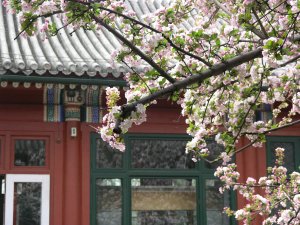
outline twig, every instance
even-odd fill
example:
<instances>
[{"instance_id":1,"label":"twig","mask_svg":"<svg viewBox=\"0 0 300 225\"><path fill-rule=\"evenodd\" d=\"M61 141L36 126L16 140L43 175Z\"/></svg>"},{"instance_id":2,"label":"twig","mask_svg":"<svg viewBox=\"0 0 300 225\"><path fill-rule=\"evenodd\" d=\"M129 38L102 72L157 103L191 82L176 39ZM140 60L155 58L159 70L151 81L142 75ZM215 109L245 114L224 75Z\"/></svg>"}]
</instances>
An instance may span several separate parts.
<instances>
[{"instance_id":1,"label":"twig","mask_svg":"<svg viewBox=\"0 0 300 225\"><path fill-rule=\"evenodd\" d=\"M168 74L155 62L149 57L146 55L138 48L127 39L124 36L109 25L107 24L101 19L93 15L92 14L92 18L98 23L104 27L110 32L117 38L121 41L144 60L156 70L161 76L165 78L171 83L175 83L177 81L173 78Z\"/></svg>"},{"instance_id":2,"label":"twig","mask_svg":"<svg viewBox=\"0 0 300 225\"><path fill-rule=\"evenodd\" d=\"M261 133L262 134L267 134L281 129L295 125L300 123L300 119L298 120L297 120L282 126L276 128L270 129L266 131ZM239 149L234 152L234 154L235 154L244 150L251 146L258 141L258 138L255 139L248 144Z\"/></svg>"},{"instance_id":3,"label":"twig","mask_svg":"<svg viewBox=\"0 0 300 225\"><path fill-rule=\"evenodd\" d=\"M267 39L268 37L268 35L263 25L256 12L253 8L252 10L254 15L258 23L261 28L262 32L264 35L264 39Z\"/></svg>"},{"instance_id":4,"label":"twig","mask_svg":"<svg viewBox=\"0 0 300 225\"><path fill-rule=\"evenodd\" d=\"M62 11L60 10L56 11L53 11L53 12L42 15L37 15L31 18L31 21L25 26L26 27L22 29L14 39L15 40L23 33L27 30L27 28L39 18L46 18L56 14L62 13Z\"/></svg>"}]
</instances>

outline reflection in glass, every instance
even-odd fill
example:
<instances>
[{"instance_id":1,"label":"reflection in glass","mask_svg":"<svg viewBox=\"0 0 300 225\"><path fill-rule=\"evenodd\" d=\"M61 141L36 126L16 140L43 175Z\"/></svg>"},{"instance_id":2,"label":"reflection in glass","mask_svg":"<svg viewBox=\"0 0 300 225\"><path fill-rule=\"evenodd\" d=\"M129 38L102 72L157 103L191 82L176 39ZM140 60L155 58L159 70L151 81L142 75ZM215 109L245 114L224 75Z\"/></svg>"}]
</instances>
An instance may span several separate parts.
<instances>
[{"instance_id":1,"label":"reflection in glass","mask_svg":"<svg viewBox=\"0 0 300 225\"><path fill-rule=\"evenodd\" d=\"M222 194L219 192L219 187L221 187L221 182L217 180L212 179L208 179L205 184L206 190L206 210L207 224L212 225L228 225L229 223L229 217L225 214L223 213L223 209L225 206L229 206L229 201L230 201L228 192L226 192Z\"/></svg>"},{"instance_id":2,"label":"reflection in glass","mask_svg":"<svg viewBox=\"0 0 300 225\"><path fill-rule=\"evenodd\" d=\"M131 198L132 212L132 225L197 225L196 216L196 185L195 179L165 179L143 178L136 178L131 180L132 192Z\"/></svg>"},{"instance_id":3,"label":"reflection in glass","mask_svg":"<svg viewBox=\"0 0 300 225\"><path fill-rule=\"evenodd\" d=\"M35 182L36 183L30 182L16 182L14 185L14 221L14 225L40 225L41 223L41 190L42 186L41 183Z\"/></svg>"},{"instance_id":4,"label":"reflection in glass","mask_svg":"<svg viewBox=\"0 0 300 225\"><path fill-rule=\"evenodd\" d=\"M46 159L45 152L45 140L17 140L15 141L14 162L15 166L45 166L45 157Z\"/></svg>"},{"instance_id":5,"label":"reflection in glass","mask_svg":"<svg viewBox=\"0 0 300 225\"><path fill-rule=\"evenodd\" d=\"M208 150L209 148L210 155L206 158L211 161L212 161L218 158L220 154L220 153L224 151L224 147L216 142L216 141L212 139L207 139L209 140L206 140ZM209 169L214 169L218 167L222 163L221 160L220 160L213 163L208 163L210 162L205 161L205 167Z\"/></svg>"},{"instance_id":6,"label":"reflection in glass","mask_svg":"<svg viewBox=\"0 0 300 225\"><path fill-rule=\"evenodd\" d=\"M96 225L122 225L122 188L120 179L96 179L96 211L97 209L96 216Z\"/></svg>"},{"instance_id":7,"label":"reflection in glass","mask_svg":"<svg viewBox=\"0 0 300 225\"><path fill-rule=\"evenodd\" d=\"M187 168L195 168L195 163L191 160L192 156L185 154L185 149L187 141L183 140L176 140L166 139L162 140L156 139L136 139L130 141L131 146L132 164L131 164L133 168L162 168L166 169L171 168L178 168L182 169Z\"/></svg>"},{"instance_id":8,"label":"reflection in glass","mask_svg":"<svg viewBox=\"0 0 300 225\"><path fill-rule=\"evenodd\" d=\"M110 147L110 145L106 142L100 139L96 139L96 168L121 168L122 166L122 154L121 152Z\"/></svg>"},{"instance_id":9,"label":"reflection in glass","mask_svg":"<svg viewBox=\"0 0 300 225\"><path fill-rule=\"evenodd\" d=\"M283 148L285 149L284 154L285 154L284 159L284 165L290 173L291 172L295 170L295 161L294 163L295 155L295 149L294 142L271 142L270 147L271 145L271 166L275 165L275 149L279 147Z\"/></svg>"}]
</instances>

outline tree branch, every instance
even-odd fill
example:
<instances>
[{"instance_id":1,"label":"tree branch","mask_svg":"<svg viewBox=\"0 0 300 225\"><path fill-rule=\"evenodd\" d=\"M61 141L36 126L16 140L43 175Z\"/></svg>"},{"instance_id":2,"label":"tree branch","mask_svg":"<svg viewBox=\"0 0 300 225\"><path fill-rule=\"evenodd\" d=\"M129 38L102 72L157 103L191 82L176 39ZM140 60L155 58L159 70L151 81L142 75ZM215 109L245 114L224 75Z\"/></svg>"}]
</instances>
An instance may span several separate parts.
<instances>
[{"instance_id":1,"label":"tree branch","mask_svg":"<svg viewBox=\"0 0 300 225\"><path fill-rule=\"evenodd\" d=\"M161 76L165 78L171 83L172 83L176 82L177 81L168 74L158 65L149 57L146 55L138 48L134 45L127 39L121 34L109 25L107 24L101 19L93 15L91 17L98 23L104 27L109 31L117 38L127 46L144 60L156 70Z\"/></svg>"},{"instance_id":2,"label":"tree branch","mask_svg":"<svg viewBox=\"0 0 300 225\"><path fill-rule=\"evenodd\" d=\"M53 11L53 12L42 15L37 15L33 17L32 18L30 22L26 25L26 27L21 30L14 39L15 40L23 33L25 32L27 28L29 28L31 24L35 22L38 18L45 18L49 17L53 15L62 13L62 11L60 10L56 10L58 11Z\"/></svg>"},{"instance_id":3,"label":"tree branch","mask_svg":"<svg viewBox=\"0 0 300 225\"><path fill-rule=\"evenodd\" d=\"M139 104L145 104L149 103L158 98L162 96L169 95L175 91L177 91L187 87L188 86L195 83L201 83L206 79L210 77L218 75L224 72L242 64L250 61L256 58L262 57L262 48L257 49L249 52L244 53L229 60L218 64L213 66L209 69L197 75L194 75L180 81L178 81L167 87L147 96L140 99L132 103L123 105L122 108L121 118L117 122L114 131L116 133L122 133L120 126L121 120L127 117L131 112L135 110L136 106Z\"/></svg>"},{"instance_id":4,"label":"tree branch","mask_svg":"<svg viewBox=\"0 0 300 225\"><path fill-rule=\"evenodd\" d=\"M268 130L262 133L263 134L268 134L275 131L288 127L295 125L300 123L300 120L295 120L297 121L294 121L285 125L275 128ZM256 138L256 139L252 141L248 144L244 146L241 148L237 149L234 153L235 154L244 150L251 146L258 141L258 138Z\"/></svg>"},{"instance_id":5,"label":"tree branch","mask_svg":"<svg viewBox=\"0 0 300 225\"><path fill-rule=\"evenodd\" d=\"M248 29L251 31L261 39L263 40L266 39L264 33L256 28L254 25L248 24L252 26Z\"/></svg>"},{"instance_id":6,"label":"tree branch","mask_svg":"<svg viewBox=\"0 0 300 225\"><path fill-rule=\"evenodd\" d=\"M234 140L232 144L235 145L238 138L246 122L246 120L248 116L251 111L252 107L255 106L256 103L261 93L261 88L263 84L263 77L261 77L261 79L259 83L260 87L256 96L255 99L254 103L250 104L249 103L249 107L242 121L242 124L240 126L237 134L234 138Z\"/></svg>"},{"instance_id":7,"label":"tree branch","mask_svg":"<svg viewBox=\"0 0 300 225\"><path fill-rule=\"evenodd\" d=\"M261 27L262 33L264 35L264 39L267 39L268 37L268 35L260 19L255 10L256 9L252 9L254 15L260 27Z\"/></svg>"},{"instance_id":8,"label":"tree branch","mask_svg":"<svg viewBox=\"0 0 300 225\"><path fill-rule=\"evenodd\" d=\"M163 33L152 27L140 21L128 16L110 9L100 6L99 5L99 9L109 12L129 20L134 23L139 25L154 32L162 35L163 37L172 47L180 52L185 54L189 56L198 60L203 63L207 66L212 66L210 63L198 56L193 54L174 44L174 42L168 37ZM82 3L81 2L81 1L76 0L76 2ZM88 4L90 3L86 3L84 4Z\"/></svg>"},{"instance_id":9,"label":"tree branch","mask_svg":"<svg viewBox=\"0 0 300 225\"><path fill-rule=\"evenodd\" d=\"M300 57L300 55L298 55L294 57L284 63L279 65L279 67L284 67L291 63L296 62Z\"/></svg>"},{"instance_id":10,"label":"tree branch","mask_svg":"<svg viewBox=\"0 0 300 225\"><path fill-rule=\"evenodd\" d=\"M182 48L174 44L174 42L168 37L163 33L147 24L144 23L136 19L121 13L114 10L99 6L98 8L100 9L111 13L124 18L125 19L129 20L134 23L139 25L154 32L162 35L165 40L174 48L182 53L183 53L189 56L198 60L203 63L207 66L212 66L211 64L202 58L187 51L186 51ZM90 5L92 3L97 3L95 2L83 2L79 0L71 0L78 3L86 5Z\"/></svg>"}]
</instances>

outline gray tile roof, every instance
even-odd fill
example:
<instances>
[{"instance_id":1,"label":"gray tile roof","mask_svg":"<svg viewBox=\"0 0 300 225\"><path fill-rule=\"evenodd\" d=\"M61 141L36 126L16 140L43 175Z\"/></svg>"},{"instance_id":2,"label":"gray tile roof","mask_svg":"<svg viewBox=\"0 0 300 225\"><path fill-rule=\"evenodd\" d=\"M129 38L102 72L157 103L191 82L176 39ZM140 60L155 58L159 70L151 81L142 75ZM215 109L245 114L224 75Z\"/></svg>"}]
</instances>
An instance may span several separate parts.
<instances>
[{"instance_id":1,"label":"gray tile roof","mask_svg":"<svg viewBox=\"0 0 300 225\"><path fill-rule=\"evenodd\" d=\"M8 14L2 4L2 0L0 0L1 4L0 9L0 75L10 73L29 75L32 74L58 74L67 75L72 74L90 76L100 75L105 78L109 73L118 78L121 73L128 69L120 63L113 68L110 63L110 55L116 48L120 47L120 43L114 36L104 29L97 34L96 32L79 30L70 35L72 31L68 28L62 29L58 36L49 37L45 40L39 35L26 38L21 37L16 40L14 40L18 33L20 26L15 15ZM145 13L152 12L161 7L161 4L166 4L168 0L144 0L140 1L134 0L128 0L127 2L132 9L136 12L139 18ZM50 19L55 21L59 27L62 23L56 16Z\"/></svg>"}]
</instances>

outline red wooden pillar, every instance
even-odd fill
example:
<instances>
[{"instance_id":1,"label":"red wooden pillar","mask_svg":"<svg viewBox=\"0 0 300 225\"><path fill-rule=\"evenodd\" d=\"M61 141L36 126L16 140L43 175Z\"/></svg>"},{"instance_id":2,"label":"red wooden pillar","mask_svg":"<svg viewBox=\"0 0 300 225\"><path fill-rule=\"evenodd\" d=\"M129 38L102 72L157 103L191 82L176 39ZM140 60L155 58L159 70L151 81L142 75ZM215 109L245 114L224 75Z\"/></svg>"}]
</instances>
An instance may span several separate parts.
<instances>
[{"instance_id":1,"label":"red wooden pillar","mask_svg":"<svg viewBox=\"0 0 300 225\"><path fill-rule=\"evenodd\" d=\"M81 146L81 140L82 136L81 134L80 111L80 107L82 104L82 98L80 98L79 91L72 90L66 92L64 97L65 99L65 132L64 161L64 208L63 206L64 225L81 225L81 213L82 185L81 181L82 181Z\"/></svg>"},{"instance_id":2,"label":"red wooden pillar","mask_svg":"<svg viewBox=\"0 0 300 225\"><path fill-rule=\"evenodd\" d=\"M258 181L259 178L266 175L266 154L265 147L256 147L250 146L237 154L236 157L236 161L238 168L237 168L239 173L241 174L240 178L240 182L244 183L247 179L249 177L255 178ZM238 198L237 205L238 209L242 208L243 207L247 204L247 202L242 196L238 194ZM246 145L249 144L249 140L245 138L241 138L237 146L237 149L241 148ZM252 224L254 225L258 225L262 224L262 218L261 216L257 216L253 222ZM256 192L263 195L263 192L257 188ZM238 223L241 224L243 223Z\"/></svg>"},{"instance_id":3,"label":"red wooden pillar","mask_svg":"<svg viewBox=\"0 0 300 225\"><path fill-rule=\"evenodd\" d=\"M50 219L50 225L64 225L63 218L64 213L63 210L64 209L63 200L64 193L63 192L63 187L64 175L62 171L64 171L64 152L63 152L65 147L63 143L64 137L64 123L60 123L56 126L54 138L52 138L55 151L52 153L50 162L51 164L51 177L51 190L50 194L51 198ZM52 122L51 124L47 123L46 126L53 126Z\"/></svg>"},{"instance_id":4,"label":"red wooden pillar","mask_svg":"<svg viewBox=\"0 0 300 225\"><path fill-rule=\"evenodd\" d=\"M92 125L94 127L96 127L100 125L98 124L92 124L82 123L81 126L82 136L81 140L82 140L81 146L82 146L81 152L82 174L81 180L82 184L82 193L81 210L81 214L82 216L81 221L81 225L89 225L90 223L90 165L91 161L90 152L91 151L90 146L91 146L90 139L90 134L96 131L88 125Z\"/></svg>"},{"instance_id":5,"label":"red wooden pillar","mask_svg":"<svg viewBox=\"0 0 300 225\"><path fill-rule=\"evenodd\" d=\"M64 154L65 152L64 159L65 159L64 164L64 203L63 212L64 210L63 217L64 225L81 225L81 159L80 161L81 155L81 147L80 122L70 121L65 123L65 141ZM71 129L77 129L77 137L71 137Z\"/></svg>"}]
</instances>

